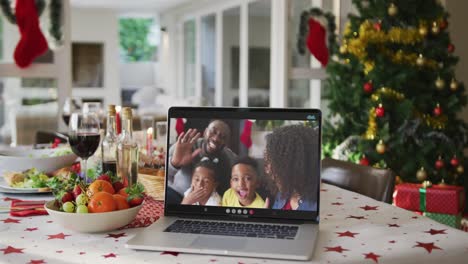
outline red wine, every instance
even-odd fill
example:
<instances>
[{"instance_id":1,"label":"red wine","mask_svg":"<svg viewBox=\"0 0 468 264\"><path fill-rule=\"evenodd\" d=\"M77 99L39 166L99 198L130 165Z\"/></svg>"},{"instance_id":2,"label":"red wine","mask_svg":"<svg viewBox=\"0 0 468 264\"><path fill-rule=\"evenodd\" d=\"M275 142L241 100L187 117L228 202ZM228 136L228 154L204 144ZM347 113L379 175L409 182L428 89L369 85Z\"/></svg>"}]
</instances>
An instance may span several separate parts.
<instances>
[{"instance_id":1,"label":"red wine","mask_svg":"<svg viewBox=\"0 0 468 264\"><path fill-rule=\"evenodd\" d=\"M69 124L70 114L63 114L62 117L63 120L68 127Z\"/></svg>"},{"instance_id":2,"label":"red wine","mask_svg":"<svg viewBox=\"0 0 468 264\"><path fill-rule=\"evenodd\" d=\"M99 145L100 139L100 134L96 133L81 133L73 134L73 133L69 135L69 143L73 152L78 156L84 159L86 159L94 154L97 149Z\"/></svg>"},{"instance_id":3,"label":"red wine","mask_svg":"<svg viewBox=\"0 0 468 264\"><path fill-rule=\"evenodd\" d=\"M116 175L116 170L117 172L116 165L116 161L105 161L103 162L102 163L102 171L103 173L107 173L109 171L113 173L113 175Z\"/></svg>"}]
</instances>

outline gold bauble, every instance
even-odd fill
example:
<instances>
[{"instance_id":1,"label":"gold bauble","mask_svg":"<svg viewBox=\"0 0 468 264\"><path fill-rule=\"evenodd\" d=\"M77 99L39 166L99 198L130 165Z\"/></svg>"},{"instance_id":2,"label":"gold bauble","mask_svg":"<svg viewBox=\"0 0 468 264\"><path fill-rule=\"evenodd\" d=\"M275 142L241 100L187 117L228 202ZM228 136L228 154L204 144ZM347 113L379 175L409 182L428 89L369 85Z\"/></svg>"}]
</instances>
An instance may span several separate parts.
<instances>
[{"instance_id":1,"label":"gold bauble","mask_svg":"<svg viewBox=\"0 0 468 264\"><path fill-rule=\"evenodd\" d=\"M347 46L346 45L342 45L341 47L340 45L339 52L343 54L346 53L347 49Z\"/></svg>"},{"instance_id":2,"label":"gold bauble","mask_svg":"<svg viewBox=\"0 0 468 264\"><path fill-rule=\"evenodd\" d=\"M423 182L422 185L423 188L428 188L432 186L432 182L428 180L427 180Z\"/></svg>"},{"instance_id":3,"label":"gold bauble","mask_svg":"<svg viewBox=\"0 0 468 264\"><path fill-rule=\"evenodd\" d=\"M427 178L427 173L425 169L423 168L425 167L422 167L417 171L416 176L417 180L421 182L425 181Z\"/></svg>"},{"instance_id":4,"label":"gold bauble","mask_svg":"<svg viewBox=\"0 0 468 264\"><path fill-rule=\"evenodd\" d=\"M462 165L458 165L460 166L457 166L456 171L458 174L463 174L464 172L464 167Z\"/></svg>"},{"instance_id":5,"label":"gold bauble","mask_svg":"<svg viewBox=\"0 0 468 264\"><path fill-rule=\"evenodd\" d=\"M438 34L440 31L440 29L437 23L438 22L433 22L433 24L431 28L432 33L434 34Z\"/></svg>"},{"instance_id":6,"label":"gold bauble","mask_svg":"<svg viewBox=\"0 0 468 264\"><path fill-rule=\"evenodd\" d=\"M423 66L425 64L425 60L422 54L419 54L418 58L416 60L416 64L419 66Z\"/></svg>"},{"instance_id":7,"label":"gold bauble","mask_svg":"<svg viewBox=\"0 0 468 264\"><path fill-rule=\"evenodd\" d=\"M396 5L393 3L392 2L388 8L388 13L390 16L394 16L398 13L398 9Z\"/></svg>"},{"instance_id":8,"label":"gold bauble","mask_svg":"<svg viewBox=\"0 0 468 264\"><path fill-rule=\"evenodd\" d=\"M426 26L423 26L419 27L418 31L420 35L424 37L428 34L428 30Z\"/></svg>"},{"instance_id":9,"label":"gold bauble","mask_svg":"<svg viewBox=\"0 0 468 264\"><path fill-rule=\"evenodd\" d=\"M435 82L435 85L438 90L443 90L445 86L445 81L439 77L438 77Z\"/></svg>"},{"instance_id":10,"label":"gold bauble","mask_svg":"<svg viewBox=\"0 0 468 264\"><path fill-rule=\"evenodd\" d=\"M458 82L454 79L452 79L450 84L450 88L452 91L456 91L458 88Z\"/></svg>"},{"instance_id":11,"label":"gold bauble","mask_svg":"<svg viewBox=\"0 0 468 264\"><path fill-rule=\"evenodd\" d=\"M376 145L376 149L377 153L382 154L384 154L386 150L386 146L383 142L383 140L380 140L378 144Z\"/></svg>"}]
</instances>

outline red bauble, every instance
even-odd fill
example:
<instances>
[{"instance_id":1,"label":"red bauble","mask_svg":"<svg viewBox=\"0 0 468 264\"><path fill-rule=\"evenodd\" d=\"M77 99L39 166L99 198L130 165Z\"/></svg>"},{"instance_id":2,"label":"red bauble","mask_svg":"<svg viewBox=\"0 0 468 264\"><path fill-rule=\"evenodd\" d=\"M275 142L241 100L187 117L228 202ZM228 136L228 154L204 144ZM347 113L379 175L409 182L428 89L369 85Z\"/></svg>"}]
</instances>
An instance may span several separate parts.
<instances>
[{"instance_id":1,"label":"red bauble","mask_svg":"<svg viewBox=\"0 0 468 264\"><path fill-rule=\"evenodd\" d=\"M440 21L439 24L439 28L442 30L446 29L448 25L448 21L444 19L445 20Z\"/></svg>"},{"instance_id":2,"label":"red bauble","mask_svg":"<svg viewBox=\"0 0 468 264\"><path fill-rule=\"evenodd\" d=\"M365 84L364 82L363 89L365 93L371 93L373 90L373 86L372 82L366 82Z\"/></svg>"},{"instance_id":3,"label":"red bauble","mask_svg":"<svg viewBox=\"0 0 468 264\"><path fill-rule=\"evenodd\" d=\"M450 43L447 48L447 50L449 53L453 53L455 49L455 46L454 45Z\"/></svg>"},{"instance_id":4,"label":"red bauble","mask_svg":"<svg viewBox=\"0 0 468 264\"><path fill-rule=\"evenodd\" d=\"M459 165L459 161L457 157L455 156L451 159L450 164L454 167L455 167Z\"/></svg>"},{"instance_id":5,"label":"red bauble","mask_svg":"<svg viewBox=\"0 0 468 264\"><path fill-rule=\"evenodd\" d=\"M364 156L360 159L359 164L365 166L369 166L370 162L368 158L365 156Z\"/></svg>"},{"instance_id":6,"label":"red bauble","mask_svg":"<svg viewBox=\"0 0 468 264\"><path fill-rule=\"evenodd\" d=\"M378 104L380 105L376 108L375 112L377 117L383 117L385 114L385 110L383 106L381 105L383 104Z\"/></svg>"},{"instance_id":7,"label":"red bauble","mask_svg":"<svg viewBox=\"0 0 468 264\"><path fill-rule=\"evenodd\" d=\"M442 108L438 105L434 108L433 112L434 116L440 116L442 113Z\"/></svg>"},{"instance_id":8,"label":"red bauble","mask_svg":"<svg viewBox=\"0 0 468 264\"><path fill-rule=\"evenodd\" d=\"M440 158L435 162L435 168L439 170L443 168L444 166L444 160L443 162L442 158L438 157Z\"/></svg>"},{"instance_id":9,"label":"red bauble","mask_svg":"<svg viewBox=\"0 0 468 264\"><path fill-rule=\"evenodd\" d=\"M380 21L375 23L374 24L373 26L376 31L381 31L382 25Z\"/></svg>"}]
</instances>

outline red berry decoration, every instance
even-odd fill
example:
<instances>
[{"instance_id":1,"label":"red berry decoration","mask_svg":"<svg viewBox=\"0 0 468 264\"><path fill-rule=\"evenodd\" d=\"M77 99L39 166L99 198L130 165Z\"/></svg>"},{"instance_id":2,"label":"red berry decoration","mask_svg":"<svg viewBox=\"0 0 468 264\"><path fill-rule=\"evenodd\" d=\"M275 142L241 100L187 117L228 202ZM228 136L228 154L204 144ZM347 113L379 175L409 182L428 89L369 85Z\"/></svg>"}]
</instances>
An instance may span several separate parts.
<instances>
[{"instance_id":1,"label":"red berry decoration","mask_svg":"<svg viewBox=\"0 0 468 264\"><path fill-rule=\"evenodd\" d=\"M363 85L363 89L365 93L371 93L373 90L373 86L372 82L367 82Z\"/></svg>"},{"instance_id":2,"label":"red berry decoration","mask_svg":"<svg viewBox=\"0 0 468 264\"><path fill-rule=\"evenodd\" d=\"M434 116L440 116L442 113L442 109L438 103L437 105L434 109L433 112Z\"/></svg>"},{"instance_id":3,"label":"red berry decoration","mask_svg":"<svg viewBox=\"0 0 468 264\"><path fill-rule=\"evenodd\" d=\"M370 162L368 158L364 155L362 155L364 156L360 159L359 164L365 166L369 166Z\"/></svg>"},{"instance_id":4,"label":"red berry decoration","mask_svg":"<svg viewBox=\"0 0 468 264\"><path fill-rule=\"evenodd\" d=\"M383 117L385 114L385 110L383 106L381 105L383 104L378 104L380 105L376 108L375 112L377 117Z\"/></svg>"},{"instance_id":5,"label":"red berry decoration","mask_svg":"<svg viewBox=\"0 0 468 264\"><path fill-rule=\"evenodd\" d=\"M459 165L459 161L457 157L455 156L457 155L454 155L451 160L450 163L453 167L455 167Z\"/></svg>"},{"instance_id":6,"label":"red berry decoration","mask_svg":"<svg viewBox=\"0 0 468 264\"><path fill-rule=\"evenodd\" d=\"M381 31L382 27L381 21L374 23L374 25L373 26L376 31Z\"/></svg>"},{"instance_id":7,"label":"red berry decoration","mask_svg":"<svg viewBox=\"0 0 468 264\"><path fill-rule=\"evenodd\" d=\"M442 169L444 166L444 162L442 158L440 156L437 161L435 163L435 168L438 170Z\"/></svg>"},{"instance_id":8,"label":"red berry decoration","mask_svg":"<svg viewBox=\"0 0 468 264\"><path fill-rule=\"evenodd\" d=\"M455 49L455 46L454 45L450 43L447 48L447 50L449 53L453 53Z\"/></svg>"}]
</instances>

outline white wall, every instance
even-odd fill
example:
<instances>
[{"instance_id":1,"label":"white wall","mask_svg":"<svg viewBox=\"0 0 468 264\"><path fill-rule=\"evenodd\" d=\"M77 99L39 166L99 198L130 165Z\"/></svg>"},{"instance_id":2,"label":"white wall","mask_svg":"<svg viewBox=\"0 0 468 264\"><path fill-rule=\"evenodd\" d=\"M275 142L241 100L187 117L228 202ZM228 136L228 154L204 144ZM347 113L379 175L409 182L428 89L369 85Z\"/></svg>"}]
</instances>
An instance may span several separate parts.
<instances>
[{"instance_id":1,"label":"white wall","mask_svg":"<svg viewBox=\"0 0 468 264\"><path fill-rule=\"evenodd\" d=\"M72 43L76 42L103 43L104 51L104 75L102 88L74 88L71 94L84 98L90 97L93 98L104 98L104 106L110 103L121 105L119 75L119 47L118 24L118 16L115 11L108 9L90 9L72 8L71 13L71 37Z\"/></svg>"},{"instance_id":2,"label":"white wall","mask_svg":"<svg viewBox=\"0 0 468 264\"><path fill-rule=\"evenodd\" d=\"M124 88L129 88L133 89L142 87L147 86L157 86L157 64L153 62L128 62L126 63L121 63L119 67L120 87Z\"/></svg>"}]
</instances>

